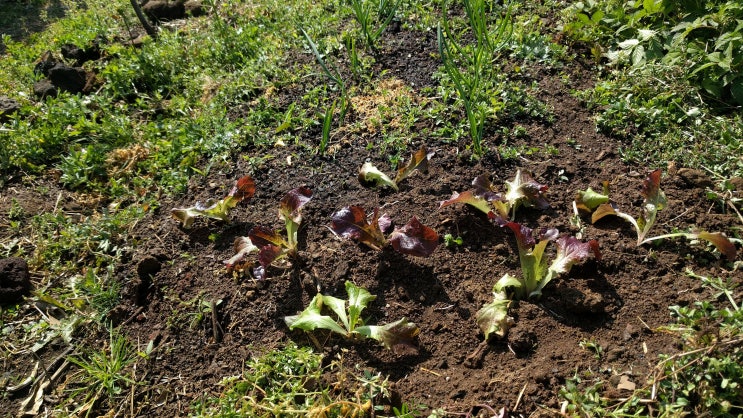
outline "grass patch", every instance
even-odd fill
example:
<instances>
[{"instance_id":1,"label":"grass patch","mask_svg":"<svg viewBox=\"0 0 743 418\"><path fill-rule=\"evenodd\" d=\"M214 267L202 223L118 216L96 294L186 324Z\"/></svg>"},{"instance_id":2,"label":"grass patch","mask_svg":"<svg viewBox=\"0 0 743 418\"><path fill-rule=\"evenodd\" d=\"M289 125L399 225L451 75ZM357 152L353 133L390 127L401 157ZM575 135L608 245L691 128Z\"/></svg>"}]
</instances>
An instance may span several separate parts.
<instances>
[{"instance_id":1,"label":"grass patch","mask_svg":"<svg viewBox=\"0 0 743 418\"><path fill-rule=\"evenodd\" d=\"M221 383L225 388L220 397L204 397L193 405L194 417L231 417L242 416L271 417L285 414L299 416L369 416L373 414L394 414L393 407L398 411L415 411L419 410L407 404L390 406L391 391L388 381L380 375L345 366L342 354L323 367L323 356L306 347L298 347L290 342L285 348L267 353L247 361L243 375L227 378Z\"/></svg>"},{"instance_id":2,"label":"grass patch","mask_svg":"<svg viewBox=\"0 0 743 418\"><path fill-rule=\"evenodd\" d=\"M564 399L562 411L571 416L598 416L615 417L638 416L681 416L685 415L729 417L739 416L743 409L740 399L740 384L743 374L743 312L732 296L736 284L733 280L700 276L686 272L701 281L704 287L716 293L712 301L700 301L688 306L673 305L668 309L676 322L655 331L662 332L671 332L679 337L679 353L662 356L641 388L630 392L627 397L605 396L604 392L612 386L609 381L589 376L577 376L567 382L559 394Z\"/></svg>"}]
</instances>

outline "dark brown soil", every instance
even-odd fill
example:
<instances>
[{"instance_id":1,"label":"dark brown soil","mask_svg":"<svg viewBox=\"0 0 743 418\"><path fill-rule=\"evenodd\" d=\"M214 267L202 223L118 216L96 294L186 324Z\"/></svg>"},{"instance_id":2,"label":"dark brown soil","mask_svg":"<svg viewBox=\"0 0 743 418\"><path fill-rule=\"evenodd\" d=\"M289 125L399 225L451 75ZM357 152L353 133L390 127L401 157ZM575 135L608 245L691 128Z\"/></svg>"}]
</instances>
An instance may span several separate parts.
<instances>
[{"instance_id":1,"label":"dark brown soil","mask_svg":"<svg viewBox=\"0 0 743 418\"><path fill-rule=\"evenodd\" d=\"M639 186L651 167L627 166L621 161L616 140L597 134L591 115L569 92L594 83L580 65L558 71L534 67L521 77L539 82L540 98L554 111L554 122L523 121L527 132L520 144L556 148L556 155L539 152L512 160L501 160L492 153L477 162L470 159L465 144L444 144L411 132L410 154L423 144L435 152L428 175L417 173L403 182L399 191L364 189L357 180L357 170L368 158L385 172L393 172L386 161L356 135L334 136L333 155L318 156L296 146L244 150L245 156L273 155L262 167L254 169L238 154L231 165L191 181L188 194L177 200L167 200L136 226L132 238L139 244L116 273L123 286L124 301L110 315L131 339L143 345L154 339L157 351L138 375L150 385L135 397L140 416L187 416L191 402L202 395L221 393L220 379L240 373L247 358L294 341L301 345L313 345L304 333L289 331L282 318L300 312L317 291L345 298L344 283L348 279L378 295L367 313L371 322L383 323L406 317L421 327L416 350L388 351L373 342L352 343L319 333L330 356L345 348L348 362L388 375L403 399L461 413L483 404L529 416L554 416L559 407L557 392L568 378L589 369L608 381L613 374L626 373L641 386L661 355L675 352L673 337L655 329L672 321L667 306L711 298L700 282L683 274L687 267L700 274L719 275L730 266L706 247L680 240L635 247L635 235L629 224L616 219L586 226L585 239L598 239L604 259L587 262L551 283L540 300L520 301L510 308L516 323L505 340L494 339L485 345L473 316L491 297L492 286L504 273L519 274L519 262L513 235L466 206L438 210L439 202L469 188L473 177L488 173L500 187L520 169L530 171L538 181L549 185L550 210L521 209L517 220L531 227L553 227L570 234L571 203L575 192L609 180L615 201L632 213L639 213ZM315 196L305 208L298 258L292 265L270 269L267 282L228 275L221 263L232 255L232 242L256 224L280 229L277 203L286 191L304 185L311 187ZM463 245L452 248L440 245L431 258L413 258L388 251L376 251L335 237L327 228L332 212L354 203L368 210L379 207L401 225L414 215L439 233L463 237ZM670 201L655 227L657 234L694 226L731 235L739 220L705 199L704 190L669 173L661 183ZM420 87L436 85L430 78L438 64L432 57L436 47L431 34L398 33L386 40L377 63L391 70L384 77L420 92ZM232 213L231 223L199 220L186 231L170 216L170 209L225 194L235 179L250 173L258 186L255 197ZM216 340L210 319L189 328L187 300L219 301L216 314L221 329ZM20 185L8 185L0 202L0 216L5 216L12 195L24 206L50 208L46 197ZM10 397L0 400L0 409L16 411L20 399ZM603 348L603 356L580 347L581 341L593 341ZM495 150L502 138L492 135L485 140ZM610 387L605 396L624 395ZM291 94L291 85L276 94ZM18 355L11 362L29 361Z\"/></svg>"}]
</instances>

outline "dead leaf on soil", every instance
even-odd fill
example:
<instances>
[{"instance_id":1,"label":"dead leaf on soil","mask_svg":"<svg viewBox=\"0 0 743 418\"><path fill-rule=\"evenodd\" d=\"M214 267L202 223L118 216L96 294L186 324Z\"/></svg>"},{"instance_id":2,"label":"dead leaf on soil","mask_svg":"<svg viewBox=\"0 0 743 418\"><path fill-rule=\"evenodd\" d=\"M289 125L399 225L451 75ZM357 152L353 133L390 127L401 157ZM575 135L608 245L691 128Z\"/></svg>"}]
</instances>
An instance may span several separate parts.
<instances>
[{"instance_id":1,"label":"dead leaf on soil","mask_svg":"<svg viewBox=\"0 0 743 418\"><path fill-rule=\"evenodd\" d=\"M617 386L617 389L621 390L634 391L636 387L636 385L634 382L630 381L628 376L624 375L622 375L619 382Z\"/></svg>"}]
</instances>

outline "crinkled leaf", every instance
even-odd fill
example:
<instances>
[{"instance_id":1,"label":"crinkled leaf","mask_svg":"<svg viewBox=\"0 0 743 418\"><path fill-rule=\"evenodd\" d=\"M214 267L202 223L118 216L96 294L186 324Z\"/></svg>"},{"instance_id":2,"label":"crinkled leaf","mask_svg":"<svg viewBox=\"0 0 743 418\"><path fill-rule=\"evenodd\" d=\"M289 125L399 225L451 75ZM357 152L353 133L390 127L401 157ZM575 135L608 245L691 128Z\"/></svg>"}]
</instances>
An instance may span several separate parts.
<instances>
[{"instance_id":1,"label":"crinkled leaf","mask_svg":"<svg viewBox=\"0 0 743 418\"><path fill-rule=\"evenodd\" d=\"M306 331L311 331L317 329L326 329L342 335L346 335L346 331L337 323L331 317L321 314L324 296L318 293L311 301L307 308L298 315L284 317L284 319L290 330L299 329Z\"/></svg>"},{"instance_id":2,"label":"crinkled leaf","mask_svg":"<svg viewBox=\"0 0 743 418\"><path fill-rule=\"evenodd\" d=\"M546 276L548 272L546 259L543 257L545 248L549 241L556 239L559 233L556 229L543 229L539 231L539 241L536 240L531 229L525 226L515 222L509 222L504 225L512 230L516 236L523 279L521 286L515 289L515 298L522 299L531 296L534 291L541 288L541 284L545 279L549 280Z\"/></svg>"},{"instance_id":3,"label":"crinkled leaf","mask_svg":"<svg viewBox=\"0 0 743 418\"><path fill-rule=\"evenodd\" d=\"M385 348L390 349L395 346L402 345L414 347L413 341L420 331L418 327L413 322L408 322L406 317L392 323L380 326L362 326L357 328L356 332L367 337L372 338L380 342Z\"/></svg>"},{"instance_id":4,"label":"crinkled leaf","mask_svg":"<svg viewBox=\"0 0 743 418\"><path fill-rule=\"evenodd\" d=\"M300 224L302 219L301 211L302 207L310 201L313 195L312 190L304 186L290 190L281 200L280 203L279 215L282 220L290 220L297 224Z\"/></svg>"},{"instance_id":5,"label":"crinkled leaf","mask_svg":"<svg viewBox=\"0 0 743 418\"><path fill-rule=\"evenodd\" d=\"M660 182L662 173L660 169L657 169L652 172L649 175L643 182L643 186L641 190L641 194L644 198L646 203L650 203L654 205L657 211L663 210L667 204L667 200L665 194L660 188Z\"/></svg>"},{"instance_id":6,"label":"crinkled leaf","mask_svg":"<svg viewBox=\"0 0 743 418\"><path fill-rule=\"evenodd\" d=\"M253 244L260 248L269 245L281 247L285 246L285 242L282 236L277 231L263 226L257 225L252 228L248 233L248 236Z\"/></svg>"},{"instance_id":7,"label":"crinkled leaf","mask_svg":"<svg viewBox=\"0 0 743 418\"><path fill-rule=\"evenodd\" d=\"M365 162L359 170L358 178L362 185L383 185L388 186L398 191L398 185L390 178L378 169L370 162Z\"/></svg>"},{"instance_id":8,"label":"crinkled leaf","mask_svg":"<svg viewBox=\"0 0 743 418\"><path fill-rule=\"evenodd\" d=\"M285 221L285 227L287 235L286 245L290 251L295 251L298 241L298 231L302 218L301 211L302 207L310 201L312 197L312 191L307 187L300 187L291 190L284 196L280 202L279 217Z\"/></svg>"},{"instance_id":9,"label":"crinkled leaf","mask_svg":"<svg viewBox=\"0 0 743 418\"><path fill-rule=\"evenodd\" d=\"M427 257L431 255L438 245L438 234L432 229L419 222L415 216L402 228L396 228L390 236L389 240L394 249L398 252L414 256Z\"/></svg>"},{"instance_id":10,"label":"crinkled leaf","mask_svg":"<svg viewBox=\"0 0 743 418\"><path fill-rule=\"evenodd\" d=\"M665 194L660 188L661 170L657 169L650 173L643 183L641 194L644 198L642 215L636 220L629 214L619 211L616 205L611 202L600 204L592 214L592 224L604 217L611 215L618 216L632 223L636 230L638 235L638 244L641 243L655 222L657 212L665 208L667 201Z\"/></svg>"},{"instance_id":11,"label":"crinkled leaf","mask_svg":"<svg viewBox=\"0 0 743 418\"><path fill-rule=\"evenodd\" d=\"M510 275L511 274L506 273L502 278L497 281L493 289L494 293L505 292L509 288L519 288L523 286L523 282L518 278Z\"/></svg>"},{"instance_id":12,"label":"crinkled leaf","mask_svg":"<svg viewBox=\"0 0 743 418\"><path fill-rule=\"evenodd\" d=\"M514 212L517 207L522 204L529 206L535 206L540 209L545 209L550 206L544 196L548 189L547 186L536 182L528 173L518 170L513 180L506 182L507 192L504 198Z\"/></svg>"},{"instance_id":13,"label":"crinkled leaf","mask_svg":"<svg viewBox=\"0 0 743 418\"><path fill-rule=\"evenodd\" d=\"M235 254L228 260L224 261L224 262L229 272L248 255L254 252L258 252L260 248L254 245L251 240L247 237L237 237L234 242L233 247Z\"/></svg>"},{"instance_id":14,"label":"crinkled leaf","mask_svg":"<svg viewBox=\"0 0 743 418\"><path fill-rule=\"evenodd\" d=\"M376 295L372 295L368 290L357 286L350 281L346 281L345 285L348 296L348 306L350 329L355 328L360 319L361 313L368 305L372 301L376 299Z\"/></svg>"},{"instance_id":15,"label":"crinkled leaf","mask_svg":"<svg viewBox=\"0 0 743 418\"><path fill-rule=\"evenodd\" d=\"M325 295L323 298L323 304L336 314L342 325L349 331L353 328L352 326L353 322L349 322L348 316L346 314L346 301L341 299L330 296Z\"/></svg>"},{"instance_id":16,"label":"crinkled leaf","mask_svg":"<svg viewBox=\"0 0 743 418\"><path fill-rule=\"evenodd\" d=\"M228 195L228 197L235 205L243 200L251 198L255 193L255 189L256 189L254 180L248 175L246 175L237 180L236 183L231 190Z\"/></svg>"},{"instance_id":17,"label":"crinkled leaf","mask_svg":"<svg viewBox=\"0 0 743 418\"><path fill-rule=\"evenodd\" d=\"M196 217L201 216L224 221L229 221L228 215L229 209L225 203L225 200L214 201L210 199L206 203L198 202L192 207L186 208L175 208L171 210L171 213L174 218L182 222L183 228L189 228L193 223Z\"/></svg>"},{"instance_id":18,"label":"crinkled leaf","mask_svg":"<svg viewBox=\"0 0 743 418\"><path fill-rule=\"evenodd\" d=\"M643 241L655 222L658 212L664 209L668 203L664 193L660 188L661 170L656 168L643 182L643 186L641 190L641 194L644 198L642 215L635 222L638 233L638 245Z\"/></svg>"},{"instance_id":19,"label":"crinkled leaf","mask_svg":"<svg viewBox=\"0 0 743 418\"><path fill-rule=\"evenodd\" d=\"M564 236L557 239L555 243L557 247L557 254L550 266L550 270L554 271L557 274L567 273L574 264L587 260L593 254L594 258L599 261L601 260L598 241L594 240L583 242L572 236Z\"/></svg>"},{"instance_id":20,"label":"crinkled leaf","mask_svg":"<svg viewBox=\"0 0 743 418\"><path fill-rule=\"evenodd\" d=\"M592 212L594 210L600 205L609 202L609 198L608 195L603 194L593 191L590 187L584 191L578 191L575 197L576 207L581 210L588 212Z\"/></svg>"},{"instance_id":21,"label":"crinkled leaf","mask_svg":"<svg viewBox=\"0 0 743 418\"><path fill-rule=\"evenodd\" d=\"M703 231L691 234L688 235L693 238L697 238L705 240L713 244L718 250L722 254L730 261L734 261L737 255L737 251L735 246L724 234L717 232L714 233Z\"/></svg>"},{"instance_id":22,"label":"crinkled leaf","mask_svg":"<svg viewBox=\"0 0 743 418\"><path fill-rule=\"evenodd\" d=\"M392 232L391 231L393 227L393 222L391 218L388 214L385 213L378 217L377 222L378 225L383 234L388 234L386 233Z\"/></svg>"},{"instance_id":23,"label":"crinkled leaf","mask_svg":"<svg viewBox=\"0 0 743 418\"><path fill-rule=\"evenodd\" d=\"M262 265L257 265L253 270L253 275L256 279L261 280L265 280L267 277L266 267Z\"/></svg>"},{"instance_id":24,"label":"crinkled leaf","mask_svg":"<svg viewBox=\"0 0 743 418\"><path fill-rule=\"evenodd\" d=\"M265 269L269 267L274 261L284 255L282 247L270 244L264 246L260 248L257 258L260 265Z\"/></svg>"},{"instance_id":25,"label":"crinkled leaf","mask_svg":"<svg viewBox=\"0 0 743 418\"><path fill-rule=\"evenodd\" d=\"M372 221L368 222L364 209L358 206L351 206L340 209L332 215L330 228L335 234L344 238L354 239L376 249L380 249L387 243L380 229L378 213L378 209L375 209Z\"/></svg>"},{"instance_id":26,"label":"crinkled leaf","mask_svg":"<svg viewBox=\"0 0 743 418\"><path fill-rule=\"evenodd\" d=\"M428 152L425 146L422 146L419 150L412 155L410 160L407 165L398 170L394 183L397 184L410 175L416 169L424 173L428 173L428 163L430 159L434 154L434 152Z\"/></svg>"},{"instance_id":27,"label":"crinkled leaf","mask_svg":"<svg viewBox=\"0 0 743 418\"><path fill-rule=\"evenodd\" d=\"M526 226L516 222L508 222L504 225L512 230L516 237L519 251L529 251L536 243L533 233L532 229Z\"/></svg>"},{"instance_id":28,"label":"crinkled leaf","mask_svg":"<svg viewBox=\"0 0 743 418\"><path fill-rule=\"evenodd\" d=\"M190 208L175 208L171 210L171 214L176 220L180 221L184 228L190 228L192 225L196 217L202 216L202 212L194 207Z\"/></svg>"},{"instance_id":29,"label":"crinkled leaf","mask_svg":"<svg viewBox=\"0 0 743 418\"><path fill-rule=\"evenodd\" d=\"M507 192L503 199L506 203L508 208L505 212L511 212L511 218L514 218L517 208L522 205L529 206L535 206L541 209L545 209L550 206L544 197L548 186L540 184L533 180L530 174L518 170L513 180L506 182Z\"/></svg>"},{"instance_id":30,"label":"crinkled leaf","mask_svg":"<svg viewBox=\"0 0 743 418\"><path fill-rule=\"evenodd\" d=\"M175 208L171 210L172 216L181 222L184 228L189 228L193 224L195 217L201 216L224 221L229 221L228 213L232 209L240 202L253 196L255 189L255 185L253 179L249 176L244 176L238 180L229 193L224 199L216 201L210 199L205 203L197 202L193 207L185 208Z\"/></svg>"},{"instance_id":31,"label":"crinkled leaf","mask_svg":"<svg viewBox=\"0 0 743 418\"><path fill-rule=\"evenodd\" d=\"M257 257L260 267L254 268L254 276L261 280L266 278L266 269L278 258L285 255L285 249L288 248L285 241L278 232L263 226L255 226L249 231L248 236L252 243L260 249Z\"/></svg>"},{"instance_id":32,"label":"crinkled leaf","mask_svg":"<svg viewBox=\"0 0 743 418\"><path fill-rule=\"evenodd\" d=\"M439 209L457 203L467 204L487 214L491 213L492 209L488 201L484 198L480 196L476 196L472 191L467 191L460 193L454 191L450 199L440 202Z\"/></svg>"},{"instance_id":33,"label":"crinkled leaf","mask_svg":"<svg viewBox=\"0 0 743 418\"><path fill-rule=\"evenodd\" d=\"M500 193L496 193L494 184L490 180L488 175L480 175L473 180L472 184L474 187L474 195L482 198L489 202L494 201L502 201L503 199Z\"/></svg>"},{"instance_id":34,"label":"crinkled leaf","mask_svg":"<svg viewBox=\"0 0 743 418\"><path fill-rule=\"evenodd\" d=\"M508 316L508 309L511 301L507 299L505 293L498 292L494 294L494 299L490 303L486 304L477 312L476 317L477 323L487 340L492 333L500 337L504 337L509 328L513 324L513 319Z\"/></svg>"},{"instance_id":35,"label":"crinkled leaf","mask_svg":"<svg viewBox=\"0 0 743 418\"><path fill-rule=\"evenodd\" d=\"M591 219L592 223L596 223L599 220L606 216L612 215L616 216L618 212L614 204L610 203L604 203L599 205L593 213Z\"/></svg>"}]
</instances>

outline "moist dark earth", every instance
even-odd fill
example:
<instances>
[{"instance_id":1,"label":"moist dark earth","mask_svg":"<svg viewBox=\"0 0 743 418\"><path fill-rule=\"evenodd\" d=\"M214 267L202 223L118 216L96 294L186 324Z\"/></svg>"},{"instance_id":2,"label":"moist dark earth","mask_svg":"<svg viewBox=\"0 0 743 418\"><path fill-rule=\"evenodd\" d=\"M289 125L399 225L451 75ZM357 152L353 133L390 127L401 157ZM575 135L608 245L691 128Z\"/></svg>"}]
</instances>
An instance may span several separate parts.
<instances>
[{"instance_id":1,"label":"moist dark earth","mask_svg":"<svg viewBox=\"0 0 743 418\"><path fill-rule=\"evenodd\" d=\"M122 301L108 316L131 340L143 346L154 340L155 351L149 361L138 363L137 377L148 385L135 388L133 413L138 416L186 416L195 398L222 393L221 379L241 373L245 360L293 341L302 346L314 346L305 333L289 331L282 318L299 313L318 291L345 299L344 281L350 280L378 296L365 313L369 322L382 324L406 317L421 328L414 348L387 350L372 341L350 342L321 332L316 335L329 359L344 351L345 363L390 376L395 391L403 400L460 413L506 408L514 416L556 416L560 408L557 391L574 375L600 377L608 382L602 396L619 399L629 393L615 387L620 373L642 388L662 355L678 351L677 339L658 328L672 322L668 307L713 298L698 280L685 275L686 268L703 275L732 277L732 266L708 246L679 239L637 247L635 232L626 221L606 218L595 225L584 215L584 238L599 240L602 259L587 261L550 283L539 300L520 301L510 306L515 325L504 339L484 340L473 316L492 297L492 286L504 273L521 274L514 234L492 223L480 212L465 206L438 207L456 191L466 191L475 177L486 173L502 191L518 169L531 172L536 180L549 186L550 209L520 208L516 220L532 228L551 227L570 235L573 194L588 187L600 190L602 181L608 181L613 198L626 212L640 214L640 185L652 168L664 168L662 186L669 200L668 209L660 212L655 235L693 226L734 236L741 226L739 219L705 197L706 176L691 176L681 167L650 167L624 164L617 150L623 143L597 133L591 114L570 92L594 84L590 64L581 65L580 52L575 63L558 70L533 66L517 76L539 84L538 96L554 113L553 121L525 120L507 122L524 126L527 134L508 144L557 149L503 160L492 151L479 161L471 158L466 137L459 143L447 143L418 135L435 122L420 119L404 159L423 145L434 152L428 174L417 172L401 183L399 191L364 188L356 178L362 162L373 161L382 171L393 173L388 161L369 145L380 142L380 133L338 130L333 136L330 153L322 157L298 145L246 149L205 177L192 177L187 195L164 200L129 231L135 245L114 272L122 287ZM288 190L307 185L315 193L304 209L298 257L289 265L271 267L267 281L227 273L222 261L233 256L233 241L257 224L281 229L277 203ZM379 251L336 237L327 227L334 212L347 205L359 205L370 211L378 206L400 226L414 216L437 231L442 242L430 258L406 257L388 249ZM421 102L420 88L437 85L432 76L437 67L435 34L398 31L384 36L374 70L390 85L407 86L412 99ZM49 191L44 196L17 179L5 185L0 200L0 222L5 225L11 198L15 198L29 215L53 210L58 192L63 210L90 214L104 209L61 187L51 174L39 180ZM232 211L230 223L198 219L191 229L182 229L169 210L227 194L236 179L249 173L256 181L256 196ZM210 317L190 328L186 303L194 300L217 301L216 318L220 329L215 334ZM20 353L2 362L3 373L31 369L35 359ZM282 86L273 93L273 100L289 105L303 86ZM348 124L363 120L365 102L380 99L363 95L355 98ZM0 398L0 410L16 412L26 392ZM485 144L495 152L504 139L492 129L486 132ZM444 235L462 236L463 244L449 247L442 244ZM65 348L62 344L50 345L41 356L51 359ZM602 346L602 356L580 346L582 340ZM300 142L318 143L320 132L305 132ZM81 335L96 347L106 334ZM233 111L236 119L252 105L247 103ZM265 161L250 165L245 156ZM312 63L312 56L292 57Z\"/></svg>"}]
</instances>

